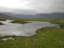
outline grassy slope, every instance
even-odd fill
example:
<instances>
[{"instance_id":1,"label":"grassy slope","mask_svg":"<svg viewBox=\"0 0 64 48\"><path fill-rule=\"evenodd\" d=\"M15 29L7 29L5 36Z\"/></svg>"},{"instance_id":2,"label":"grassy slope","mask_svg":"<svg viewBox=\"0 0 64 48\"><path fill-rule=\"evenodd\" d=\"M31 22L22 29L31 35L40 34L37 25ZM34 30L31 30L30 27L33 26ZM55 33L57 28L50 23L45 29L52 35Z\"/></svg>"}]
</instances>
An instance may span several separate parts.
<instances>
[{"instance_id":1,"label":"grassy slope","mask_svg":"<svg viewBox=\"0 0 64 48\"><path fill-rule=\"evenodd\" d=\"M60 28L50 27L46 27L44 28L38 29L36 32L37 34L33 36L29 37L25 37L19 36L21 37L15 37L17 39L13 40L9 40L5 41L0 40L0 47L3 48L64 48L64 28ZM11 36L13 37L15 36Z\"/></svg>"},{"instance_id":2,"label":"grassy slope","mask_svg":"<svg viewBox=\"0 0 64 48\"><path fill-rule=\"evenodd\" d=\"M7 19L16 18L5 14L0 13L0 18Z\"/></svg>"}]
</instances>

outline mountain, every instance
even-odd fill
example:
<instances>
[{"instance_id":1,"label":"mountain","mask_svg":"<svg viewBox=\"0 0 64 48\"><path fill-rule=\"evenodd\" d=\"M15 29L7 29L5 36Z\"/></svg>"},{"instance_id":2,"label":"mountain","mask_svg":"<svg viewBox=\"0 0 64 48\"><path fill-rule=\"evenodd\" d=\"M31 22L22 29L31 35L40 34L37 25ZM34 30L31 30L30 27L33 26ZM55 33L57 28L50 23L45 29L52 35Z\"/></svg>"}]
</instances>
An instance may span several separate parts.
<instances>
[{"instance_id":1,"label":"mountain","mask_svg":"<svg viewBox=\"0 0 64 48\"><path fill-rule=\"evenodd\" d=\"M49 14L38 14L34 15L37 17L34 18L46 19L64 19L64 13L53 13Z\"/></svg>"},{"instance_id":2,"label":"mountain","mask_svg":"<svg viewBox=\"0 0 64 48\"><path fill-rule=\"evenodd\" d=\"M8 13L4 13L4 14L12 16L19 18L34 18L34 15L30 15L20 14L16 14Z\"/></svg>"},{"instance_id":3,"label":"mountain","mask_svg":"<svg viewBox=\"0 0 64 48\"><path fill-rule=\"evenodd\" d=\"M8 15L20 18L31 18L44 19L64 19L64 13L57 13L45 14L39 13L41 14L31 15L20 14L16 14L6 13L4 14Z\"/></svg>"},{"instance_id":4,"label":"mountain","mask_svg":"<svg viewBox=\"0 0 64 48\"><path fill-rule=\"evenodd\" d=\"M0 13L0 18L14 18L14 17L7 15L6 15L2 13Z\"/></svg>"}]
</instances>

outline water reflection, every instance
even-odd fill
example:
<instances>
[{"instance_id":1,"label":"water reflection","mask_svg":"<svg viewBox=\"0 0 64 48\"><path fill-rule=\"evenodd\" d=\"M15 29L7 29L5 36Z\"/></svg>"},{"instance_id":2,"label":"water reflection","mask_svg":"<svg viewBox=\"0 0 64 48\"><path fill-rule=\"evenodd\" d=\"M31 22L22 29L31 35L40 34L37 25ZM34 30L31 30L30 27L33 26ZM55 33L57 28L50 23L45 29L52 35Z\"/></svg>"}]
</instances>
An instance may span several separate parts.
<instances>
[{"instance_id":1,"label":"water reflection","mask_svg":"<svg viewBox=\"0 0 64 48\"><path fill-rule=\"evenodd\" d=\"M60 26L56 24L52 24L48 22L35 21L28 21L33 23L29 23L22 25L24 24L21 24L9 23L13 20L7 20L5 21L0 21L0 22L4 23L4 25L0 25L0 34L1 36L10 35L23 36L31 36L37 33L35 32L38 28L45 27L58 27Z\"/></svg>"}]
</instances>

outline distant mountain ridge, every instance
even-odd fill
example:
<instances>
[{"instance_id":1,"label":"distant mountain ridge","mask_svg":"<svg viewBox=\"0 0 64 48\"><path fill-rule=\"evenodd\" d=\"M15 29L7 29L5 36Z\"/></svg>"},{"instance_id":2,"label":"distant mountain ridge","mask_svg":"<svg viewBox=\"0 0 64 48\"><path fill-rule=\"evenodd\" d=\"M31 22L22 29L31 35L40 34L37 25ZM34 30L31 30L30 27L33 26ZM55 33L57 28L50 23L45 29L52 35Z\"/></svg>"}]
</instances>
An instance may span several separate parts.
<instances>
[{"instance_id":1,"label":"distant mountain ridge","mask_svg":"<svg viewBox=\"0 0 64 48\"><path fill-rule=\"evenodd\" d=\"M57 13L45 14L39 13L41 14L31 15L20 14L16 14L6 13L4 14L8 15L20 18L31 18L44 19L64 19L64 13Z\"/></svg>"},{"instance_id":2,"label":"distant mountain ridge","mask_svg":"<svg viewBox=\"0 0 64 48\"><path fill-rule=\"evenodd\" d=\"M14 17L4 14L0 13L0 18L14 18Z\"/></svg>"},{"instance_id":3,"label":"distant mountain ridge","mask_svg":"<svg viewBox=\"0 0 64 48\"><path fill-rule=\"evenodd\" d=\"M38 14L34 15L37 17L34 18L38 17L36 18L45 19L64 19L64 13L53 13L49 14Z\"/></svg>"},{"instance_id":4,"label":"distant mountain ridge","mask_svg":"<svg viewBox=\"0 0 64 48\"><path fill-rule=\"evenodd\" d=\"M30 15L20 14L16 14L8 13L4 13L4 14L16 17L21 18L34 18L34 15Z\"/></svg>"}]
</instances>

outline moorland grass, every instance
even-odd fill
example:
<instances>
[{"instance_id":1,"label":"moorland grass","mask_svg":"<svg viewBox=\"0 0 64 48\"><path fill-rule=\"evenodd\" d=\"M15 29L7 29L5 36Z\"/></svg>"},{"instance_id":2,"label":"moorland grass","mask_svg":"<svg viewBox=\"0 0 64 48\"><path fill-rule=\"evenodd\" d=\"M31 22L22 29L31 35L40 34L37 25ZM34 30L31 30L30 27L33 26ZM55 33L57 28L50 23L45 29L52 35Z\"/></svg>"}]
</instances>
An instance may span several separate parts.
<instances>
[{"instance_id":1,"label":"moorland grass","mask_svg":"<svg viewBox=\"0 0 64 48\"><path fill-rule=\"evenodd\" d=\"M52 23L58 24L63 23L64 23L64 19L55 19L50 21Z\"/></svg>"},{"instance_id":2,"label":"moorland grass","mask_svg":"<svg viewBox=\"0 0 64 48\"><path fill-rule=\"evenodd\" d=\"M31 21L50 21L55 19L36 19L24 18L14 18L12 19L8 19L11 20L20 20Z\"/></svg>"},{"instance_id":3,"label":"moorland grass","mask_svg":"<svg viewBox=\"0 0 64 48\"><path fill-rule=\"evenodd\" d=\"M18 19L12 19L15 20L19 20L19 19L22 20L23 20L23 22L21 21L14 21L12 22L23 23L28 23L25 21L44 21L49 22L55 24L60 24L58 25L62 28L64 28L64 19L31 19L21 18L23 19L20 18Z\"/></svg>"},{"instance_id":4,"label":"moorland grass","mask_svg":"<svg viewBox=\"0 0 64 48\"><path fill-rule=\"evenodd\" d=\"M8 38L11 37L16 39L14 40L8 40L6 41L0 40L0 48L64 48L64 28L48 27L43 27L45 28L41 28L36 30L36 34L32 36L28 37L30 36L24 37L26 36L14 36L16 35L10 36L6 36L0 37L0 39L4 38ZM59 24L63 25L64 25L64 24L62 24L64 21L64 19L49 19L51 20L46 19L48 20L44 19L45 20L41 19L40 20L38 19L33 20L35 19L24 19L27 21L48 21L52 23L58 24L61 25ZM23 23L20 21L15 21L17 22L12 22L15 23ZM13 19L16 20L18 19ZM21 18L20 20L22 20Z\"/></svg>"},{"instance_id":5,"label":"moorland grass","mask_svg":"<svg viewBox=\"0 0 64 48\"><path fill-rule=\"evenodd\" d=\"M21 24L30 23L24 20L14 20L10 23L19 23Z\"/></svg>"},{"instance_id":6,"label":"moorland grass","mask_svg":"<svg viewBox=\"0 0 64 48\"><path fill-rule=\"evenodd\" d=\"M0 18L0 21L6 21L6 19L4 19Z\"/></svg>"},{"instance_id":7,"label":"moorland grass","mask_svg":"<svg viewBox=\"0 0 64 48\"><path fill-rule=\"evenodd\" d=\"M50 22L50 23L59 24L60 27L63 28L64 28L64 19L55 19L51 21Z\"/></svg>"},{"instance_id":8,"label":"moorland grass","mask_svg":"<svg viewBox=\"0 0 64 48\"><path fill-rule=\"evenodd\" d=\"M41 28L36 31L36 35L30 36L31 37L27 36L28 37L22 36L11 36L16 38L14 39L16 40L10 40L4 41L0 40L0 48L64 48L64 28L60 28L52 27L43 27L45 28ZM8 37L10 37L9 35ZM7 36L6 35L6 37L7 37ZM2 37L1 36L1 38L2 38ZM3 36L3 38L4 38L4 37Z\"/></svg>"}]
</instances>

